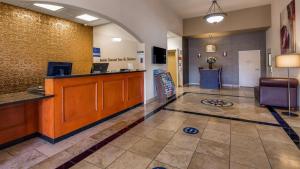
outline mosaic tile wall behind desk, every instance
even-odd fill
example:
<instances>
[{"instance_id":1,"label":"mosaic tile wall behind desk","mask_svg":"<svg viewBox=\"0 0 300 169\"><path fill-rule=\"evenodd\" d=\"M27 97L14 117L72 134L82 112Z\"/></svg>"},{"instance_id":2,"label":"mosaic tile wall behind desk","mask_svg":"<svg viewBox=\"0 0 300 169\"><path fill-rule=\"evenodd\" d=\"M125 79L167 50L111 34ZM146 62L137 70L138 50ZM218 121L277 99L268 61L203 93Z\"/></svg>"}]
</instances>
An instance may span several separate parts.
<instances>
[{"instance_id":1,"label":"mosaic tile wall behind desk","mask_svg":"<svg viewBox=\"0 0 300 169\"><path fill-rule=\"evenodd\" d=\"M93 32L92 27L86 26L47 15L35 12L25 9L1 3L0 4L0 86L0 94L22 91L25 91L28 87L43 84L44 78L46 75L48 61L64 61L73 62L73 73L89 73L92 62L92 52Z\"/></svg>"}]
</instances>

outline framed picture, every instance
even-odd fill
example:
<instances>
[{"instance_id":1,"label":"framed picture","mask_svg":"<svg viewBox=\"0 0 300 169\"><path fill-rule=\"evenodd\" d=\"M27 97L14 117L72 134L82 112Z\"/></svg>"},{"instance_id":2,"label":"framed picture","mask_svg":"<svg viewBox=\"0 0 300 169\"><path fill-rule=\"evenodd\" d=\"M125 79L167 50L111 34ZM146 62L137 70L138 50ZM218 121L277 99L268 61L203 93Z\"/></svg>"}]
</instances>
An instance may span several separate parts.
<instances>
[{"instance_id":1,"label":"framed picture","mask_svg":"<svg viewBox=\"0 0 300 169\"><path fill-rule=\"evenodd\" d=\"M294 53L296 52L296 34L295 30L296 24L296 14L295 0L292 0L282 12L281 11L280 18L280 29L281 49L281 54Z\"/></svg>"},{"instance_id":2,"label":"framed picture","mask_svg":"<svg viewBox=\"0 0 300 169\"><path fill-rule=\"evenodd\" d=\"M94 47L93 50L93 57L100 57L101 56L101 52L100 48L98 48Z\"/></svg>"}]
</instances>

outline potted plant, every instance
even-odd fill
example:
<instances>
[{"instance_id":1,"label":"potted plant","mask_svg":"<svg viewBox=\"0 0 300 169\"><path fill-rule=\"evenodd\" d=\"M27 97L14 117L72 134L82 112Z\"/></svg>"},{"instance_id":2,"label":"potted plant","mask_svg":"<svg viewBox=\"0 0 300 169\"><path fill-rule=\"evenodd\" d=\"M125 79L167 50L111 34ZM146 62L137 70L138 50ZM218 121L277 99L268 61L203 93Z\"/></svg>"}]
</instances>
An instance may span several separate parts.
<instances>
[{"instance_id":1,"label":"potted plant","mask_svg":"<svg viewBox=\"0 0 300 169\"><path fill-rule=\"evenodd\" d=\"M217 59L216 57L209 57L207 58L207 62L209 65L209 69L212 69L213 68L213 64L216 63Z\"/></svg>"}]
</instances>

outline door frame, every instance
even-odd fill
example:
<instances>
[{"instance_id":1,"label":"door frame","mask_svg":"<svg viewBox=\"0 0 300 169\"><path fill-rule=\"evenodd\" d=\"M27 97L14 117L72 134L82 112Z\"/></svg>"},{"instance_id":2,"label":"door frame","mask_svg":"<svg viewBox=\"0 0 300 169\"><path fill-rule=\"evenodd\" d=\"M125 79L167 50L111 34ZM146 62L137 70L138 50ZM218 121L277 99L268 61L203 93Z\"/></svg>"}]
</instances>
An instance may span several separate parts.
<instances>
[{"instance_id":1,"label":"door frame","mask_svg":"<svg viewBox=\"0 0 300 169\"><path fill-rule=\"evenodd\" d=\"M259 52L259 57L258 55L259 61L258 59L259 63L259 70L260 70L259 72L258 79L261 77L262 73L261 58L261 50L244 50L242 51L238 51L238 57L239 73L239 87L255 87L257 85L251 86L251 84L246 86L242 85L244 86L241 85L241 77L240 79L241 75L241 65L240 59L241 55L240 57L240 52L244 52L257 51ZM258 81L257 83L259 83Z\"/></svg>"},{"instance_id":2,"label":"door frame","mask_svg":"<svg viewBox=\"0 0 300 169\"><path fill-rule=\"evenodd\" d=\"M176 87L179 87L178 76L179 71L178 70L178 53L176 49L172 49L174 50L168 50L167 53L167 68L169 63L168 62L169 57L169 53L175 53L175 57L176 65L175 64L176 68L175 66L176 72L176 81L174 81Z\"/></svg>"}]
</instances>

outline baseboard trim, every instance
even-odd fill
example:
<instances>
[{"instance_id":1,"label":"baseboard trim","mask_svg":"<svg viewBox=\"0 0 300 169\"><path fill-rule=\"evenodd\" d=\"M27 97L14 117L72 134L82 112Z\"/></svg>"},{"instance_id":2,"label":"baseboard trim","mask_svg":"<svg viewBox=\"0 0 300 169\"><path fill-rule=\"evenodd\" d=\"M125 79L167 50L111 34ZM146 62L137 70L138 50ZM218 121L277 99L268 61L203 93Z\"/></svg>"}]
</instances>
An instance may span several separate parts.
<instances>
[{"instance_id":1,"label":"baseboard trim","mask_svg":"<svg viewBox=\"0 0 300 169\"><path fill-rule=\"evenodd\" d=\"M6 143L0 145L0 150L10 147L23 142L39 136L39 133L36 132L36 133L31 134L17 139L12 141L10 141Z\"/></svg>"},{"instance_id":2,"label":"baseboard trim","mask_svg":"<svg viewBox=\"0 0 300 169\"><path fill-rule=\"evenodd\" d=\"M156 97L151 98L147 100L146 99L146 104L156 101L158 98L158 96L154 96Z\"/></svg>"},{"instance_id":3,"label":"baseboard trim","mask_svg":"<svg viewBox=\"0 0 300 169\"><path fill-rule=\"evenodd\" d=\"M234 84L222 84L223 87L231 87L238 88L241 86ZM200 83L188 83L187 86L200 86Z\"/></svg>"}]
</instances>

